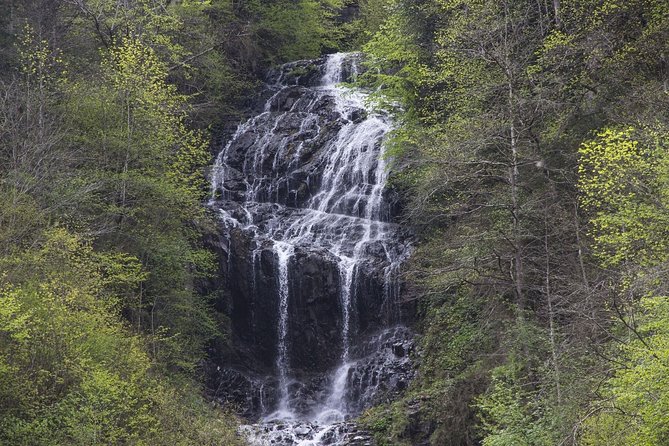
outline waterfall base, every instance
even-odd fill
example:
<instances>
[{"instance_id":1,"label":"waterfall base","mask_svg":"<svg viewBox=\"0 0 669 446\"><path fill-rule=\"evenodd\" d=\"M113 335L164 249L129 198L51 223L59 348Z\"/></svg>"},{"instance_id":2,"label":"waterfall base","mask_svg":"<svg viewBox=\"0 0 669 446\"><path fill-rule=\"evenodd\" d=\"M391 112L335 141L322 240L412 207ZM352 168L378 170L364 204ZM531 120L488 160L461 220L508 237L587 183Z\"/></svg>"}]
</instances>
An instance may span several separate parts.
<instances>
[{"instance_id":1,"label":"waterfall base","mask_svg":"<svg viewBox=\"0 0 669 446\"><path fill-rule=\"evenodd\" d=\"M321 425L317 423L297 422L277 422L271 423L241 426L240 431L249 441L252 446L372 446L374 442L368 433L360 429L356 424L348 422L341 422L333 424Z\"/></svg>"},{"instance_id":2,"label":"waterfall base","mask_svg":"<svg viewBox=\"0 0 669 446\"><path fill-rule=\"evenodd\" d=\"M404 327L394 327L383 331L362 341L352 349L351 354L355 359L314 380L319 384L310 386L302 382L294 382L289 385L292 397L287 404L295 410L275 410L261 414L256 423L243 426L241 433L249 438L250 444L255 446L324 445L336 446L373 444L370 438L358 429L350 419L358 415L364 408L397 398L408 385L414 373L410 358L414 348L412 333ZM228 376L228 384L243 400L225 400L231 404L252 406L263 401L263 407L273 407L268 399L269 395L279 395L278 384L274 378L253 381L249 380L247 385L241 385L238 372L229 376L229 371L222 371L221 376ZM233 395L232 389L227 392L224 387L223 392L228 398Z\"/></svg>"}]
</instances>

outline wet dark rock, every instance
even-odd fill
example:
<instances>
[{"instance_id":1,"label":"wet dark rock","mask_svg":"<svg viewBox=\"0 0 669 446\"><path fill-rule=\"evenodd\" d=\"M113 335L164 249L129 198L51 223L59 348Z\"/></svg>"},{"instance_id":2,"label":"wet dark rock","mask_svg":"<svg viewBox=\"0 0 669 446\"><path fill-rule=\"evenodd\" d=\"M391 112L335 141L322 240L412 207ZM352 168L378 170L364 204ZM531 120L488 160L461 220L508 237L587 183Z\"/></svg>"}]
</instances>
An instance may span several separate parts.
<instances>
[{"instance_id":1,"label":"wet dark rock","mask_svg":"<svg viewBox=\"0 0 669 446\"><path fill-rule=\"evenodd\" d=\"M250 371L244 371L231 368L222 368L218 367L216 371L210 371L210 374L215 376L214 380L217 384L216 392L213 396L221 402L225 403L227 407L234 409L240 416L247 417L253 417L258 413L262 412L276 404L275 398L277 382L272 377L264 376L259 376Z\"/></svg>"},{"instance_id":2,"label":"wet dark rock","mask_svg":"<svg viewBox=\"0 0 669 446\"><path fill-rule=\"evenodd\" d=\"M393 344L392 348L393 354L398 357L404 357L406 353L404 349L404 345L400 343L396 344Z\"/></svg>"},{"instance_id":3,"label":"wet dark rock","mask_svg":"<svg viewBox=\"0 0 669 446\"><path fill-rule=\"evenodd\" d=\"M349 400L357 402L360 408L369 407L373 405L392 400L400 396L414 376L415 371L411 359L411 353L414 349L413 333L404 327L398 327L393 329L385 330L378 334L370 337L356 347L355 354L362 357L351 370L349 376L348 390L350 393Z\"/></svg>"},{"instance_id":4,"label":"wet dark rock","mask_svg":"<svg viewBox=\"0 0 669 446\"><path fill-rule=\"evenodd\" d=\"M367 118L367 113L364 109L359 109L354 111L349 115L349 118L352 122L357 124L358 123L362 122L363 120Z\"/></svg>"},{"instance_id":5,"label":"wet dark rock","mask_svg":"<svg viewBox=\"0 0 669 446\"><path fill-rule=\"evenodd\" d=\"M282 66L269 72L267 78L268 85L278 84L289 85L296 85L309 86L318 84L323 74L323 68L324 58L314 60L305 60L297 61L282 65Z\"/></svg>"}]
</instances>

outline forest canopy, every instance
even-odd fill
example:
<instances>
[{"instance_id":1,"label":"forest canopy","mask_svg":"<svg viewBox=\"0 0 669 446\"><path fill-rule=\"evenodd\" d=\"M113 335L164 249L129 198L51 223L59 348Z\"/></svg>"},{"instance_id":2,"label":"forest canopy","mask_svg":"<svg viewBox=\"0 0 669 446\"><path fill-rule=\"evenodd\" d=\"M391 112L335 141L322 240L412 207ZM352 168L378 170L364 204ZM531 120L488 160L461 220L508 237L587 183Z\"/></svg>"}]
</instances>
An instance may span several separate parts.
<instances>
[{"instance_id":1,"label":"forest canopy","mask_svg":"<svg viewBox=\"0 0 669 446\"><path fill-rule=\"evenodd\" d=\"M206 177L213 151L231 125L245 115L267 69L281 63L341 51L362 51L366 69L356 84L373 92L374 105L390 111L396 124L389 141L392 190L401 196L401 223L413 232L415 251L404 269L405 299L418 307L415 325L418 334L417 377L401 398L368 409L360 420L381 445L541 446L546 445L665 445L669 436L669 297L669 188L669 7L664 0L181 0L0 0L0 443L12 445L242 445L232 409L207 401L204 385L209 348L229 343L229 321L212 307L217 292L202 285L215 274L218 259L205 242L215 222L203 205L208 193Z\"/></svg>"}]
</instances>

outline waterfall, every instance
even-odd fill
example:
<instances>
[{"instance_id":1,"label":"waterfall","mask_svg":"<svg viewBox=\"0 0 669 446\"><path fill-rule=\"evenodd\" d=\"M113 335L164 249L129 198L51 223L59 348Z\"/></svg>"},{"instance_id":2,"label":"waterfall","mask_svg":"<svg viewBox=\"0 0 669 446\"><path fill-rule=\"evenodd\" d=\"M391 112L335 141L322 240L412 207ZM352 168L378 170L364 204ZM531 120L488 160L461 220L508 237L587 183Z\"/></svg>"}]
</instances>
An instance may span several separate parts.
<instances>
[{"instance_id":1,"label":"waterfall","mask_svg":"<svg viewBox=\"0 0 669 446\"><path fill-rule=\"evenodd\" d=\"M249 257L250 292L241 281L236 285L238 307L251 309L239 310L240 318L251 318L242 331L261 330L268 321L274 320L276 400L270 414L264 413L264 420L310 420L330 427L361 410L362 406L349 398L351 380L361 373L358 369L364 361L351 353L359 346L352 340L363 330L380 329L398 323L399 267L409 252L398 225L390 221L391 209L386 195L388 174L383 142L392 125L388 117L367 107L365 93L340 85L358 74L358 55L339 53L325 57L324 61L300 61L285 65L269 75L267 100L258 114L240 125L216 158L212 171L210 206L217 210L228 240L228 262L238 250ZM242 265L228 270L229 282L236 283L235 271L245 271L241 260L235 260ZM317 444L325 430L314 431L307 444ZM360 305L378 314L363 317L357 312ZM323 380L317 371L330 364ZM339 333L338 340L330 339L335 325ZM262 252L269 252L274 260L269 264ZM262 411L269 404L261 392ZM295 330L302 330L303 338L294 339ZM308 304L320 306L308 311L301 307ZM236 241L248 239L250 248L237 248L247 244ZM264 351L268 351L269 338L265 336ZM337 293L330 292L334 280L337 287ZM266 275L274 276L274 284L269 281ZM255 444L264 444L261 435ZM309 317L307 327L300 322ZM260 392L267 387L264 380Z\"/></svg>"},{"instance_id":2,"label":"waterfall","mask_svg":"<svg viewBox=\"0 0 669 446\"><path fill-rule=\"evenodd\" d=\"M293 246L284 242L275 242L275 250L278 260L279 303L278 343L277 368L279 377L280 395L279 406L278 410L279 416L288 417L292 417L289 406L288 393L288 348L287 341L289 292L288 265L294 250Z\"/></svg>"}]
</instances>

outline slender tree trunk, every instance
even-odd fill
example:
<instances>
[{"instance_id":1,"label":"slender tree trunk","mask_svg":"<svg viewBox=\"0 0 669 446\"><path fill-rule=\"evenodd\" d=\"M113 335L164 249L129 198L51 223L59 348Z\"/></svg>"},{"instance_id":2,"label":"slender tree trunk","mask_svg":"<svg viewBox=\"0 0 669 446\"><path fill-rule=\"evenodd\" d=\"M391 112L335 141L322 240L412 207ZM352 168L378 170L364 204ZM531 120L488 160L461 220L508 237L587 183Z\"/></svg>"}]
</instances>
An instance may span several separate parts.
<instances>
[{"instance_id":1,"label":"slender tree trunk","mask_svg":"<svg viewBox=\"0 0 669 446\"><path fill-rule=\"evenodd\" d=\"M505 58L508 95L509 129L509 140L511 156L511 163L509 167L509 182L511 190L511 201L512 227L514 250L514 261L513 280L518 306L521 312L525 309L526 305L523 287L523 269L521 245L520 211L519 200L519 190L518 186L519 176L518 164L519 160L518 137L515 124L516 120L514 103L515 99L515 94L513 84L513 75L511 58L508 39L509 29L508 31L509 21L508 3L505 1L505 34L504 38Z\"/></svg>"},{"instance_id":2,"label":"slender tree trunk","mask_svg":"<svg viewBox=\"0 0 669 446\"><path fill-rule=\"evenodd\" d=\"M558 28L561 28L562 24L560 16L560 0L553 0L553 7L554 11L555 23Z\"/></svg>"},{"instance_id":3,"label":"slender tree trunk","mask_svg":"<svg viewBox=\"0 0 669 446\"><path fill-rule=\"evenodd\" d=\"M525 308L525 300L523 288L523 268L521 247L520 224L520 215L518 191L518 180L519 176L518 165L518 151L515 126L512 119L510 127L511 161L511 165L509 169L509 180L511 189L513 237L514 249L514 282L519 306L521 310ZM509 93L510 103L513 99L513 93L511 85L509 85Z\"/></svg>"},{"instance_id":4,"label":"slender tree trunk","mask_svg":"<svg viewBox=\"0 0 669 446\"><path fill-rule=\"evenodd\" d=\"M589 289L589 281L587 277L584 259L583 258L583 252L581 239L580 234L580 228L578 210L578 204L574 204L574 219L575 231L577 246L578 254L578 258L582 279L585 287Z\"/></svg>"},{"instance_id":5,"label":"slender tree trunk","mask_svg":"<svg viewBox=\"0 0 669 446\"><path fill-rule=\"evenodd\" d=\"M137 319L137 329L139 333L141 330L142 305L143 299L143 283L140 283L139 298L138 298Z\"/></svg>"},{"instance_id":6,"label":"slender tree trunk","mask_svg":"<svg viewBox=\"0 0 669 446\"><path fill-rule=\"evenodd\" d=\"M560 374L557 350L555 322L555 312L550 278L551 278L550 258L549 243L549 224L548 205L544 205L544 246L546 259L545 264L545 292L548 306L549 326L549 337L553 366L557 400L558 405L561 404L561 395Z\"/></svg>"},{"instance_id":7,"label":"slender tree trunk","mask_svg":"<svg viewBox=\"0 0 669 446\"><path fill-rule=\"evenodd\" d=\"M151 328L151 340L153 356L153 359L156 360L157 356L156 334L155 329L155 321L154 316L157 303L157 298L154 299L150 314Z\"/></svg>"},{"instance_id":8,"label":"slender tree trunk","mask_svg":"<svg viewBox=\"0 0 669 446\"><path fill-rule=\"evenodd\" d=\"M126 127L126 143L127 145L126 150L126 154L125 158L122 172L123 174L121 188L121 207L124 208L126 201L127 175L129 169L129 165L131 145L132 136L131 135L132 130L131 119L131 113L130 98L126 96Z\"/></svg>"}]
</instances>

